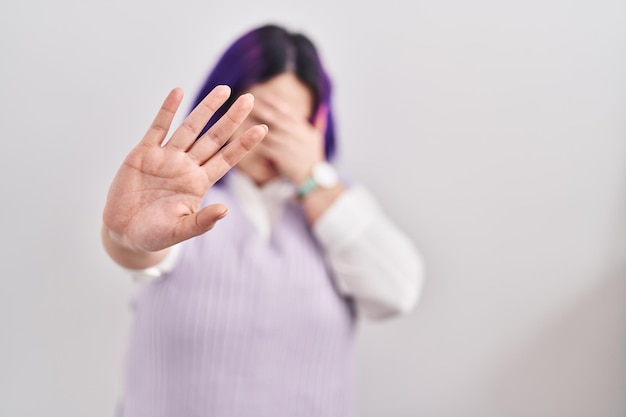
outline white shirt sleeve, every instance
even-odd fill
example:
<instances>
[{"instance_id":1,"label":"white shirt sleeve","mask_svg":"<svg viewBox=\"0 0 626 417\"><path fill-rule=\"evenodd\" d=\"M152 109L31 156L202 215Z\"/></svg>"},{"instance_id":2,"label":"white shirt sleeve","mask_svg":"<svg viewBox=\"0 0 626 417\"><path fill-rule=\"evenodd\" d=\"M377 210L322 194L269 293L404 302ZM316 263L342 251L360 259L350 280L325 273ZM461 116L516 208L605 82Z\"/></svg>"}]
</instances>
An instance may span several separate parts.
<instances>
[{"instance_id":1,"label":"white shirt sleeve","mask_svg":"<svg viewBox=\"0 0 626 417\"><path fill-rule=\"evenodd\" d=\"M139 270L127 269L128 271L136 282L147 282L154 281L161 278L161 277L172 269L178 258L181 244L178 244L171 247L164 259L154 266L149 268Z\"/></svg>"},{"instance_id":2,"label":"white shirt sleeve","mask_svg":"<svg viewBox=\"0 0 626 417\"><path fill-rule=\"evenodd\" d=\"M380 319L401 314L407 314L414 308L421 293L424 277L424 269L422 257L413 243L386 215L370 193L363 186L355 185L344 192L332 206L318 219L313 228L313 232L324 249L328 260L335 274L338 286L341 292L354 298L360 313L371 319Z\"/></svg>"}]
</instances>

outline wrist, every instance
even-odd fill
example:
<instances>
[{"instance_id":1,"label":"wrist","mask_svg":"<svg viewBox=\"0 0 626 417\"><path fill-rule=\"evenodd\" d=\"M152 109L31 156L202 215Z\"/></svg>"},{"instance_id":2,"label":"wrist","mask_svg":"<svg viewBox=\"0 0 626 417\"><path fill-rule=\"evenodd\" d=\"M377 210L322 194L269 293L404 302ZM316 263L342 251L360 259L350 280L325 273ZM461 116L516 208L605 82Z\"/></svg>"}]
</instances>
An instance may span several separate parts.
<instances>
[{"instance_id":1,"label":"wrist","mask_svg":"<svg viewBox=\"0 0 626 417\"><path fill-rule=\"evenodd\" d=\"M118 264L123 267L131 269L144 269L158 264L168 253L168 249L151 252L140 248L132 244L127 240L112 231L103 223L101 230L101 238L104 249L112 259Z\"/></svg>"},{"instance_id":2,"label":"wrist","mask_svg":"<svg viewBox=\"0 0 626 417\"><path fill-rule=\"evenodd\" d=\"M296 198L301 201L311 193L319 188L324 189L331 189L336 187L339 183L339 177L334 167L329 163L325 161L321 161L314 164L310 170L310 174L303 181L299 181L296 192Z\"/></svg>"},{"instance_id":3,"label":"wrist","mask_svg":"<svg viewBox=\"0 0 626 417\"><path fill-rule=\"evenodd\" d=\"M103 223L101 231L102 235L102 239L109 243L118 247L122 250L125 250L131 252L135 252L139 253L144 252L148 252L134 244L128 239L110 229L110 228Z\"/></svg>"}]
</instances>

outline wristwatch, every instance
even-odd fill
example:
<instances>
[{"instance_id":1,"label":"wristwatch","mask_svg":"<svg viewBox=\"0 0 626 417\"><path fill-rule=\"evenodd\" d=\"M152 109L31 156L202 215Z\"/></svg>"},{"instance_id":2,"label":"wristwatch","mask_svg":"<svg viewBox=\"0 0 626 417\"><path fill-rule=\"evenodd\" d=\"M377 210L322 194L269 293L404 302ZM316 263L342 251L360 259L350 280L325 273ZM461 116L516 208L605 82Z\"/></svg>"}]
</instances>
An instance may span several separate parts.
<instances>
[{"instance_id":1,"label":"wristwatch","mask_svg":"<svg viewBox=\"0 0 626 417\"><path fill-rule=\"evenodd\" d=\"M338 175L334 167L329 163L325 161L321 161L314 165L310 177L298 187L296 194L297 199L300 200L318 187L327 188L331 188L339 183Z\"/></svg>"}]
</instances>

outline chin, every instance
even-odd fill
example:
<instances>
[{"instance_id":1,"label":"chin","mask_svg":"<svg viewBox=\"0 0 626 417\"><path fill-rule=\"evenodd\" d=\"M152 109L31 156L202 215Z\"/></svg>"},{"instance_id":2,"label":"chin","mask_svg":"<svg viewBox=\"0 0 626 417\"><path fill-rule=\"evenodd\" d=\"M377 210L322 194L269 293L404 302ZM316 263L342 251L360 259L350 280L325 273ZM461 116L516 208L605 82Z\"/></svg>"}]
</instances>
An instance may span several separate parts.
<instances>
[{"instance_id":1,"label":"chin","mask_svg":"<svg viewBox=\"0 0 626 417\"><path fill-rule=\"evenodd\" d=\"M253 172L247 172L246 175L256 184L260 186L266 183L277 176L277 175L266 170L257 170Z\"/></svg>"}]
</instances>

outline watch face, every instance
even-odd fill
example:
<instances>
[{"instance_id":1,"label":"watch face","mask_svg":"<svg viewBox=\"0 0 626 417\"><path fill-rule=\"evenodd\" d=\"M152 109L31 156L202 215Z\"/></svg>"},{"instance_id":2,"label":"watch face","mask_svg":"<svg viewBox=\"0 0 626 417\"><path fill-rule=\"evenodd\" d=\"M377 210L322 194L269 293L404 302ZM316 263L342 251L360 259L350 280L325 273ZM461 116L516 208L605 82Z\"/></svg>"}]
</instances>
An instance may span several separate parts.
<instances>
[{"instance_id":1,"label":"watch face","mask_svg":"<svg viewBox=\"0 0 626 417\"><path fill-rule=\"evenodd\" d=\"M332 187L338 183L338 176L333 166L326 162L321 162L313 167L313 177L315 181L319 186L327 188Z\"/></svg>"}]
</instances>

